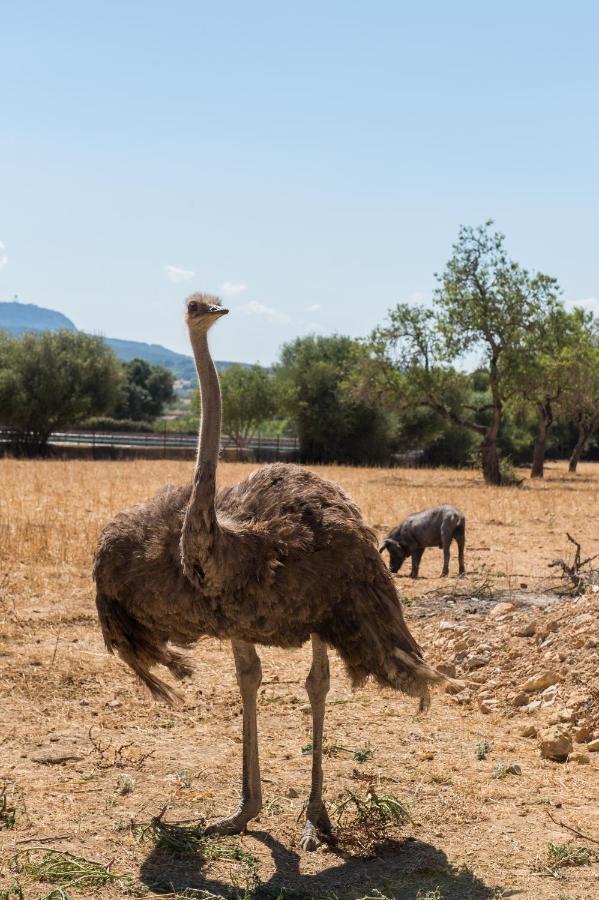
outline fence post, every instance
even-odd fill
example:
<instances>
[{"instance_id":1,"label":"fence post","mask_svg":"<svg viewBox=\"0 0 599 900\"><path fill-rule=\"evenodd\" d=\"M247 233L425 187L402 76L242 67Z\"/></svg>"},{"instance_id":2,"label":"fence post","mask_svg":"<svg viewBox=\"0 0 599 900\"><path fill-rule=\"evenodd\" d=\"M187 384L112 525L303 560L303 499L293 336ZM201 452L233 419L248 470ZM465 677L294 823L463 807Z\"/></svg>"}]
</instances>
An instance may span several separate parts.
<instances>
[{"instance_id":1,"label":"fence post","mask_svg":"<svg viewBox=\"0 0 599 900\"><path fill-rule=\"evenodd\" d=\"M167 435L167 429L166 420L164 424L163 441L163 458L166 458Z\"/></svg>"}]
</instances>

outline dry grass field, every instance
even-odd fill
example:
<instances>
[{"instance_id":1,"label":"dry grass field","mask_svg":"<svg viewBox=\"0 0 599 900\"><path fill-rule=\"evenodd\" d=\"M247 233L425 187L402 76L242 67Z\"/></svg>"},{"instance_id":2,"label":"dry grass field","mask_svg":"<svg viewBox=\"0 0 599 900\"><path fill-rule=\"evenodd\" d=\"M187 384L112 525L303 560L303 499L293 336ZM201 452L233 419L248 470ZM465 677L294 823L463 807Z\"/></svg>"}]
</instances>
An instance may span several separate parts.
<instances>
[{"instance_id":1,"label":"dry grass field","mask_svg":"<svg viewBox=\"0 0 599 900\"><path fill-rule=\"evenodd\" d=\"M459 506L467 516L466 579L457 580L454 555L449 579L440 580L441 551L425 552L420 580L396 579L413 631L433 660L452 662L458 648L452 628L493 661L475 671L476 686L465 699L439 693L429 714L419 717L413 700L370 686L352 695L339 661L334 657L326 724L325 791L334 821L344 800L369 797L375 811L357 815L351 801L341 819L338 842L309 855L299 851L300 817L309 781L310 718L303 683L309 667L309 649L290 653L264 647L259 719L265 808L245 836L206 841L194 824L232 809L238 799L240 759L240 706L229 647L207 639L195 649L196 673L184 689L184 702L173 708L153 704L120 661L105 654L96 620L90 569L97 532L115 512L153 494L165 481L182 482L191 476L191 463L161 461L115 462L0 461L0 898L98 897L107 900L129 896L293 898L405 898L409 900L480 900L504 897L588 900L599 897L599 753L580 753L563 764L541 759L536 741L524 736L524 725L538 725L577 698L593 728L598 710L596 596L544 605L538 594L550 590L548 562L571 553L564 532L575 535L586 554L599 553L599 465L581 465L579 475L569 476L562 465L549 465L546 481L503 490L485 488L475 472L319 468L349 491L381 535L407 513L445 501ZM571 667L557 704L524 713L512 708L508 697L529 663ZM510 617L492 617L495 602L518 597L517 616L548 623L546 642L511 637ZM411 821L377 822L375 797L395 797ZM218 471L223 485L240 480L252 466L223 463ZM559 644L559 629L580 622L572 647ZM500 697L486 710L479 698Z\"/></svg>"}]
</instances>

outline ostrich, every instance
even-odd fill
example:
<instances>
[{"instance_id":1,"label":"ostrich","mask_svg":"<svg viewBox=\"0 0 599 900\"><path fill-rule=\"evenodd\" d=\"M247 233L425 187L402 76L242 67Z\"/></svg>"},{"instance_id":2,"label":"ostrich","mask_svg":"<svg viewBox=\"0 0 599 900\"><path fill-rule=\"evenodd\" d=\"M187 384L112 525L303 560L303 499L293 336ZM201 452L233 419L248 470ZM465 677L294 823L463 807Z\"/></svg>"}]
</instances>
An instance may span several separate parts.
<instances>
[{"instance_id":1,"label":"ostrich","mask_svg":"<svg viewBox=\"0 0 599 900\"><path fill-rule=\"evenodd\" d=\"M277 463L260 467L240 483L217 494L215 483L221 428L221 401L218 377L208 347L208 330L227 312L218 298L196 293L188 299L186 319L200 384L202 411L198 452L193 483L185 487L166 486L153 500L119 514L101 533L94 563L98 613L107 649L120 655L158 699L173 700L173 690L150 670L156 664L163 664L179 679L191 673L187 658L172 647L189 647L204 635L231 640L243 711L242 792L238 810L210 826L210 833L229 834L241 832L262 807L255 698L261 682L261 664L254 645L298 647L311 640L313 661L305 684L312 709L312 778L301 847L313 851L331 826L323 799L322 749L325 701L329 686L328 645L340 654L354 688L373 675L378 683L420 698L422 709L428 705L430 683L447 680L427 663L406 625L393 583L377 550L375 533L366 525L357 506L338 486L299 466Z\"/></svg>"}]
</instances>

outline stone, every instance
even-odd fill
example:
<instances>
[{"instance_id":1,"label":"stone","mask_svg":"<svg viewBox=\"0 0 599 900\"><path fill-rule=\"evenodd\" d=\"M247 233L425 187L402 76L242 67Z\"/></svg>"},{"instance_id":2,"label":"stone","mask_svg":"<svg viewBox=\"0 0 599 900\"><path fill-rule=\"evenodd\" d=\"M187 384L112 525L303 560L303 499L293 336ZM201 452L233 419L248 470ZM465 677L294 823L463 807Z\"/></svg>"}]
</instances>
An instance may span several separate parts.
<instances>
[{"instance_id":1,"label":"stone","mask_svg":"<svg viewBox=\"0 0 599 900\"><path fill-rule=\"evenodd\" d=\"M458 694L462 692L467 686L467 682L463 680L458 679L454 679L445 686L445 692L451 694Z\"/></svg>"},{"instance_id":2,"label":"stone","mask_svg":"<svg viewBox=\"0 0 599 900\"><path fill-rule=\"evenodd\" d=\"M495 711L498 701L491 699L483 699L479 701L479 709L482 714L487 715Z\"/></svg>"},{"instance_id":3,"label":"stone","mask_svg":"<svg viewBox=\"0 0 599 900\"><path fill-rule=\"evenodd\" d=\"M297 790L292 787L289 787L286 794L286 797L290 799L295 799L299 797L299 794Z\"/></svg>"},{"instance_id":4,"label":"stone","mask_svg":"<svg viewBox=\"0 0 599 900\"><path fill-rule=\"evenodd\" d=\"M559 676L554 671L544 670L533 675L521 686L521 690L527 693L532 693L543 690L559 681Z\"/></svg>"},{"instance_id":5,"label":"stone","mask_svg":"<svg viewBox=\"0 0 599 900\"><path fill-rule=\"evenodd\" d=\"M569 755L569 762L575 762L579 764L586 765L590 764L590 757L587 753L581 752L577 752Z\"/></svg>"},{"instance_id":6,"label":"stone","mask_svg":"<svg viewBox=\"0 0 599 900\"><path fill-rule=\"evenodd\" d=\"M599 739L594 739L589 742L586 746L586 750L590 751L591 752L599 752Z\"/></svg>"},{"instance_id":7,"label":"stone","mask_svg":"<svg viewBox=\"0 0 599 900\"><path fill-rule=\"evenodd\" d=\"M436 666L437 671L451 678L456 678L456 668L454 664L450 663L441 663Z\"/></svg>"},{"instance_id":8,"label":"stone","mask_svg":"<svg viewBox=\"0 0 599 900\"><path fill-rule=\"evenodd\" d=\"M524 624L517 627L512 632L514 636L521 637L533 637L536 631L536 627L534 623L530 623Z\"/></svg>"},{"instance_id":9,"label":"stone","mask_svg":"<svg viewBox=\"0 0 599 900\"><path fill-rule=\"evenodd\" d=\"M527 694L520 690L513 698L511 702L513 707L522 707L527 705L529 699Z\"/></svg>"},{"instance_id":10,"label":"stone","mask_svg":"<svg viewBox=\"0 0 599 900\"><path fill-rule=\"evenodd\" d=\"M477 655L473 655L466 658L464 662L464 667L469 670L480 668L488 664L489 659L487 656Z\"/></svg>"},{"instance_id":11,"label":"stone","mask_svg":"<svg viewBox=\"0 0 599 900\"><path fill-rule=\"evenodd\" d=\"M592 734L591 730L588 725L583 725L574 732L574 740L578 743L585 743L592 739Z\"/></svg>"},{"instance_id":12,"label":"stone","mask_svg":"<svg viewBox=\"0 0 599 900\"><path fill-rule=\"evenodd\" d=\"M572 750L572 740L568 731L562 725L556 725L542 731L539 736L540 751L541 757L547 759L555 761L565 761Z\"/></svg>"},{"instance_id":13,"label":"stone","mask_svg":"<svg viewBox=\"0 0 599 900\"><path fill-rule=\"evenodd\" d=\"M31 754L30 759L35 762L40 764L49 765L61 764L68 761L75 760L81 760L83 757L69 750L63 750L53 749Z\"/></svg>"},{"instance_id":14,"label":"stone","mask_svg":"<svg viewBox=\"0 0 599 900\"><path fill-rule=\"evenodd\" d=\"M522 737L527 738L535 738L537 735L537 730L536 726L530 724L522 727L519 732Z\"/></svg>"},{"instance_id":15,"label":"stone","mask_svg":"<svg viewBox=\"0 0 599 900\"><path fill-rule=\"evenodd\" d=\"M565 723L572 721L575 715L574 711L570 708L563 708L558 714L561 721Z\"/></svg>"},{"instance_id":16,"label":"stone","mask_svg":"<svg viewBox=\"0 0 599 900\"><path fill-rule=\"evenodd\" d=\"M490 618L497 618L514 612L515 608L515 604L508 602L498 602L489 613Z\"/></svg>"}]
</instances>

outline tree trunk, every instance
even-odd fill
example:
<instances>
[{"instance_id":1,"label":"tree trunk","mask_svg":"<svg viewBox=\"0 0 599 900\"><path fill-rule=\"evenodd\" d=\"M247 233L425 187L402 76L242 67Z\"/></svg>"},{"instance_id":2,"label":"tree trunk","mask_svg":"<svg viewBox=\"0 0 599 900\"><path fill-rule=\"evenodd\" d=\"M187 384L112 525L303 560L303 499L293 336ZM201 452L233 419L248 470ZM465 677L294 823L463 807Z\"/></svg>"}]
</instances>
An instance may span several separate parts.
<instances>
[{"instance_id":1,"label":"tree trunk","mask_svg":"<svg viewBox=\"0 0 599 900\"><path fill-rule=\"evenodd\" d=\"M553 421L553 414L550 400L546 399L544 403L538 405L539 417L538 427L534 443L531 473L531 478L544 478L544 464L547 435Z\"/></svg>"},{"instance_id":2,"label":"tree trunk","mask_svg":"<svg viewBox=\"0 0 599 900\"><path fill-rule=\"evenodd\" d=\"M577 441L572 451L569 461L569 472L576 473L578 463L586 447L586 444L590 436L590 431L583 425L579 423L578 430L578 436Z\"/></svg>"},{"instance_id":3,"label":"tree trunk","mask_svg":"<svg viewBox=\"0 0 599 900\"><path fill-rule=\"evenodd\" d=\"M489 432L485 437L481 446L482 467L485 483L495 486L500 486L502 482L497 449L497 435L491 436Z\"/></svg>"}]
</instances>

